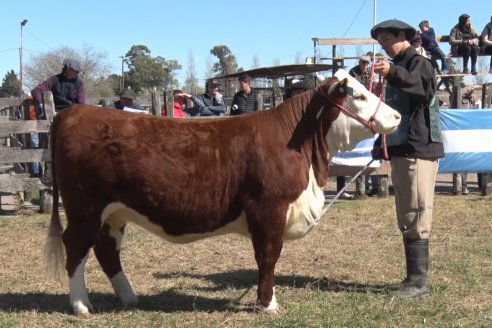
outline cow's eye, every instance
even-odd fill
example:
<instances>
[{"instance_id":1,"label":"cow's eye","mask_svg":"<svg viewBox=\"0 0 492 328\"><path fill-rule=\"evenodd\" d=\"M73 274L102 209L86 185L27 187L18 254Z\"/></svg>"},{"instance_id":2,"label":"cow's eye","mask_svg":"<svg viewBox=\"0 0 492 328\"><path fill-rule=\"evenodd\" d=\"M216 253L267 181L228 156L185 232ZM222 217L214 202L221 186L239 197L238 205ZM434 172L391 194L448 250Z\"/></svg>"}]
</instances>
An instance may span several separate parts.
<instances>
[{"instance_id":1,"label":"cow's eye","mask_svg":"<svg viewBox=\"0 0 492 328\"><path fill-rule=\"evenodd\" d=\"M361 94L362 95L356 95L353 97L355 101L356 100L361 101L365 101L367 100L365 96Z\"/></svg>"}]
</instances>

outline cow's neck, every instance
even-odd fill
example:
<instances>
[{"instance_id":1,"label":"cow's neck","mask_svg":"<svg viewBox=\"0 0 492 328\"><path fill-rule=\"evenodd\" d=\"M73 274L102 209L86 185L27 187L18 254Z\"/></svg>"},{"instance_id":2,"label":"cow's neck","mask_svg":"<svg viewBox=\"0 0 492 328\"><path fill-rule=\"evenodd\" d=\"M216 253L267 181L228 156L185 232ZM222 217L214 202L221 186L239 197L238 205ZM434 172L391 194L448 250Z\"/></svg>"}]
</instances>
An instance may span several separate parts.
<instances>
[{"instance_id":1,"label":"cow's neck","mask_svg":"<svg viewBox=\"0 0 492 328\"><path fill-rule=\"evenodd\" d=\"M326 142L326 136L330 127L331 122L336 118L339 112L338 110L334 111L331 105L325 103L322 97L311 91L302 94L302 97L297 97L288 102L279 110L280 120L285 128L290 129L291 134L291 138L288 143L288 147L302 153L307 163L313 168L317 182L320 186L326 184L328 173L328 146Z\"/></svg>"}]
</instances>

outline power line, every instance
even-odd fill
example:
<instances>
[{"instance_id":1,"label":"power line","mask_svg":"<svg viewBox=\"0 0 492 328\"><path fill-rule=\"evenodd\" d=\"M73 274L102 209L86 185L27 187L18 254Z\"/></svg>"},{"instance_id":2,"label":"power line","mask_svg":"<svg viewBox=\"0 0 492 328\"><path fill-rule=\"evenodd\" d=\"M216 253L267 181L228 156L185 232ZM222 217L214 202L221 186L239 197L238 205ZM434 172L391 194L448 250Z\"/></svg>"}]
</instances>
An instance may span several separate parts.
<instances>
[{"instance_id":1,"label":"power line","mask_svg":"<svg viewBox=\"0 0 492 328\"><path fill-rule=\"evenodd\" d=\"M365 4L367 0L364 0L362 4L356 14L354 18L344 34L343 35L344 38L346 35L349 31L357 19Z\"/></svg>"}]
</instances>

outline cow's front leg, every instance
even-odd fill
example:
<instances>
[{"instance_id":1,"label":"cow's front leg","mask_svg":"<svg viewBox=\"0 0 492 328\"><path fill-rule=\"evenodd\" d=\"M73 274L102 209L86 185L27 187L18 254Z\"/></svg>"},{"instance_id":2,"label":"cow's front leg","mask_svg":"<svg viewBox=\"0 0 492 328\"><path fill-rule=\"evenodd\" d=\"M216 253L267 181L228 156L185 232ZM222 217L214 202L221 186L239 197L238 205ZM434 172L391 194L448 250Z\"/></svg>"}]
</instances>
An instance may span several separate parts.
<instances>
[{"instance_id":1,"label":"cow's front leg","mask_svg":"<svg viewBox=\"0 0 492 328\"><path fill-rule=\"evenodd\" d=\"M267 219L257 220L255 226L251 227L253 244L255 253L255 257L258 267L258 282L257 303L266 313L278 313L278 304L275 295L275 276L274 271L276 263L280 255L283 243L283 233L285 229L285 216L272 216Z\"/></svg>"}]
</instances>

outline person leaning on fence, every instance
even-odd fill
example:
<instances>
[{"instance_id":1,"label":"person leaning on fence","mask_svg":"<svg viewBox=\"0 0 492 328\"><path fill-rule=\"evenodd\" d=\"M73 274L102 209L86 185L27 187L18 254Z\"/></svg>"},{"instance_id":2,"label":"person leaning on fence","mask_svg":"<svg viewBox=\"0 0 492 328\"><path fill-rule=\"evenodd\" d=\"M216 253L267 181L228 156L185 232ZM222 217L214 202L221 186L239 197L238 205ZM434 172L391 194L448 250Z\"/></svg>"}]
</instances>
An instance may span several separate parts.
<instances>
[{"instance_id":1,"label":"person leaning on fence","mask_svg":"<svg viewBox=\"0 0 492 328\"><path fill-rule=\"evenodd\" d=\"M468 65L469 60L471 57L471 72L474 76L478 73L476 67L479 50L479 37L471 25L471 17L467 14L463 14L459 16L459 23L453 27L449 35L451 47L451 52L463 56L463 74L469 74Z\"/></svg>"},{"instance_id":2,"label":"person leaning on fence","mask_svg":"<svg viewBox=\"0 0 492 328\"><path fill-rule=\"evenodd\" d=\"M444 157L444 149L442 141L437 98L437 84L433 67L429 60L419 55L409 42L414 37L416 30L405 22L393 19L376 24L371 30L371 37L377 40L392 61L379 61L374 64L374 71L386 78L387 85L384 101L399 112L402 116L401 124L395 132L387 136L387 150L390 160L392 180L395 194L395 203L398 226L402 234L406 261L406 278L400 283L387 287L395 291L396 296L404 298L415 297L429 292L427 277L429 261L429 240L431 229L435 182L438 168L438 159ZM382 159L385 155L380 136L375 142L372 154L374 159Z\"/></svg>"},{"instance_id":3,"label":"person leaning on fence","mask_svg":"<svg viewBox=\"0 0 492 328\"><path fill-rule=\"evenodd\" d=\"M42 105L42 97L44 91L52 91L55 107L55 111L57 112L67 108L76 103L85 104L85 88L83 82L78 76L81 69L81 65L77 60L71 59L65 59L63 62L62 72L47 79L35 87L31 92L39 112L38 116L44 118L45 114Z\"/></svg>"},{"instance_id":4,"label":"person leaning on fence","mask_svg":"<svg viewBox=\"0 0 492 328\"><path fill-rule=\"evenodd\" d=\"M231 115L238 115L250 112L258 111L258 103L256 98L256 94L251 87L251 79L249 75L245 74L241 74L238 79L240 86L240 91L236 92L233 98L231 106Z\"/></svg>"},{"instance_id":5,"label":"person leaning on fence","mask_svg":"<svg viewBox=\"0 0 492 328\"><path fill-rule=\"evenodd\" d=\"M480 37L481 45L481 53L487 55L491 55L490 62L489 71L492 75L492 18L491 16L491 21L485 25Z\"/></svg>"},{"instance_id":6,"label":"person leaning on fence","mask_svg":"<svg viewBox=\"0 0 492 328\"><path fill-rule=\"evenodd\" d=\"M435 38L435 34L434 29L430 25L428 20L422 20L419 24L420 34L422 43L422 47L424 48L427 53L441 61L441 74L447 74L449 71L446 59L446 56L439 46Z\"/></svg>"},{"instance_id":7,"label":"person leaning on fence","mask_svg":"<svg viewBox=\"0 0 492 328\"><path fill-rule=\"evenodd\" d=\"M184 111L190 116L220 116L224 115L226 109L223 97L219 92L220 83L210 80L206 82L206 89L205 93L199 96L195 96L187 94L183 94L184 99L190 99L194 102L194 106L185 108Z\"/></svg>"},{"instance_id":8,"label":"person leaning on fence","mask_svg":"<svg viewBox=\"0 0 492 328\"><path fill-rule=\"evenodd\" d=\"M62 72L49 78L41 83L31 90L31 94L35 105L35 110L37 119L46 119L46 114L43 105L43 92L52 91L55 107L55 111L58 112L76 103L85 103L85 89L82 80L77 77L81 69L81 65L77 60L71 59L64 59ZM30 148L37 148L47 142L44 134L30 133ZM32 163L32 173L35 177L41 175L41 168L40 163Z\"/></svg>"},{"instance_id":9,"label":"person leaning on fence","mask_svg":"<svg viewBox=\"0 0 492 328\"><path fill-rule=\"evenodd\" d=\"M119 100L113 103L114 108L122 110L126 108L136 109L138 110L142 110L142 105L135 101L136 99L136 94L130 89L126 89L121 92L119 96Z\"/></svg>"}]
</instances>

